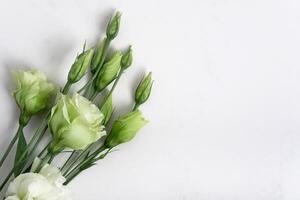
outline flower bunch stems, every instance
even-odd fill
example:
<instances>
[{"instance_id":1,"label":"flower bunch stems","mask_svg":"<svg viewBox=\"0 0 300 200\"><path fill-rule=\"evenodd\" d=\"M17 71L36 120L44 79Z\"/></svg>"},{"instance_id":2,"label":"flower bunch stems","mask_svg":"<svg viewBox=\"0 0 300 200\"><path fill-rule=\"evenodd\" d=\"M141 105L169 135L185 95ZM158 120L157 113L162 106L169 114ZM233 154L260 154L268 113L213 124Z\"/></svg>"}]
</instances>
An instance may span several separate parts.
<instances>
[{"instance_id":1,"label":"flower bunch stems","mask_svg":"<svg viewBox=\"0 0 300 200\"><path fill-rule=\"evenodd\" d=\"M15 165L4 180L0 186L0 193L10 179L14 172L19 166L20 168L21 161L25 158L28 153L29 155L36 149L37 145L44 135L46 131L47 127L47 118L49 117L46 117L42 122L38 129L37 130L28 144L26 148L22 154L19 159L20 160L16 162ZM47 116L49 116L48 114Z\"/></svg>"},{"instance_id":2,"label":"flower bunch stems","mask_svg":"<svg viewBox=\"0 0 300 200\"><path fill-rule=\"evenodd\" d=\"M23 130L24 126L20 124L19 123L19 127L15 135L11 141L5 152L2 157L0 161L0 168L1 168L3 164L11 150L17 140L19 135Z\"/></svg>"},{"instance_id":3,"label":"flower bunch stems","mask_svg":"<svg viewBox=\"0 0 300 200\"><path fill-rule=\"evenodd\" d=\"M88 162L94 161L92 160L96 158L95 157L99 156L99 154L100 154L108 148L104 145L103 145L93 153L83 160L79 162L79 164L74 167L67 175L65 175L66 180L64 184L65 185L66 185L71 181L82 171L86 169L87 168L80 169L85 165L90 163ZM88 167L90 167L89 165Z\"/></svg>"},{"instance_id":4,"label":"flower bunch stems","mask_svg":"<svg viewBox=\"0 0 300 200\"><path fill-rule=\"evenodd\" d=\"M50 162L54 159L55 155L50 152L48 152L41 160L41 161L35 170L36 173L40 172L41 168L46 164Z\"/></svg>"}]
</instances>

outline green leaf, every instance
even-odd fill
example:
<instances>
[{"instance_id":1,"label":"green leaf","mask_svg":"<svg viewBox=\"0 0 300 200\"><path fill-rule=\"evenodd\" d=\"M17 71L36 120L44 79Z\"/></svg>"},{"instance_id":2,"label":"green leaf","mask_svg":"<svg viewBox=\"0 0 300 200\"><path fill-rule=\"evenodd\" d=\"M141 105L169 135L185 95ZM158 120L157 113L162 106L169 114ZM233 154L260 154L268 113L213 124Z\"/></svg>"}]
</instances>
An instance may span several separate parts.
<instances>
[{"instance_id":1,"label":"green leaf","mask_svg":"<svg viewBox=\"0 0 300 200\"><path fill-rule=\"evenodd\" d=\"M106 125L110 119L112 115L113 110L112 99L112 94L107 94L110 96L106 97L104 104L102 105L104 106L101 106L100 110L104 116L103 124Z\"/></svg>"},{"instance_id":2,"label":"green leaf","mask_svg":"<svg viewBox=\"0 0 300 200\"><path fill-rule=\"evenodd\" d=\"M27 157L28 157L26 153L26 155L19 164L19 158L20 159L24 151L26 151L27 145L26 139L25 139L23 131L23 127L20 126L18 132L18 141L16 153L15 159L15 163L14 164L16 167L15 169L14 172L15 176L18 176L21 172L23 168L26 163ZM16 166L16 165L18 162L18 165Z\"/></svg>"}]
</instances>

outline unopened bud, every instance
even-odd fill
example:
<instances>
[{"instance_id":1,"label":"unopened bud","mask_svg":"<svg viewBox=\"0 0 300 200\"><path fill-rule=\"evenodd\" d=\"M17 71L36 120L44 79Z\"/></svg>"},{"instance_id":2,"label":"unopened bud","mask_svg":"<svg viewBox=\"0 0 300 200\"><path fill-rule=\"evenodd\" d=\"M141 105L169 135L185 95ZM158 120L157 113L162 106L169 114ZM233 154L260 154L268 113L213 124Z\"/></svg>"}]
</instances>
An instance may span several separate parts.
<instances>
[{"instance_id":1,"label":"unopened bud","mask_svg":"<svg viewBox=\"0 0 300 200\"><path fill-rule=\"evenodd\" d=\"M107 124L110 119L112 115L113 110L112 95L113 94L109 94L109 95L105 100L104 104L101 106L100 110L104 116L103 123L105 125Z\"/></svg>"},{"instance_id":2,"label":"unopened bud","mask_svg":"<svg viewBox=\"0 0 300 200\"><path fill-rule=\"evenodd\" d=\"M110 21L107 26L106 34L108 39L111 40L112 40L117 36L119 29L121 17L121 13L118 11Z\"/></svg>"},{"instance_id":3,"label":"unopened bud","mask_svg":"<svg viewBox=\"0 0 300 200\"><path fill-rule=\"evenodd\" d=\"M131 67L131 65L133 61L132 51L131 46L130 46L127 51L123 56L121 62L121 66L122 70L124 70L128 68L130 65Z\"/></svg>"},{"instance_id":4,"label":"unopened bud","mask_svg":"<svg viewBox=\"0 0 300 200\"><path fill-rule=\"evenodd\" d=\"M153 83L152 78L152 73L150 72L139 84L136 90L135 95L135 101L137 105L140 105L147 101L147 100L149 97L150 96Z\"/></svg>"},{"instance_id":5,"label":"unopened bud","mask_svg":"<svg viewBox=\"0 0 300 200\"><path fill-rule=\"evenodd\" d=\"M116 52L115 52L109 61L104 64L99 73L99 74L96 79L95 84L95 90L99 92L101 91L114 80L117 76L120 70L121 66L120 66L122 55L123 54L119 51L118 51Z\"/></svg>"},{"instance_id":6,"label":"unopened bud","mask_svg":"<svg viewBox=\"0 0 300 200\"><path fill-rule=\"evenodd\" d=\"M68 76L68 80L70 83L74 83L80 80L85 74L87 70L91 63L92 58L94 53L94 51L92 48L82 53L77 57L70 70Z\"/></svg>"},{"instance_id":7,"label":"unopened bud","mask_svg":"<svg viewBox=\"0 0 300 200\"><path fill-rule=\"evenodd\" d=\"M91 71L93 75L97 70L98 67L102 67L100 66L99 65L101 61L101 59L103 59L105 47L106 47L106 42L107 38L105 37L100 43L96 49L96 50L93 56L91 63Z\"/></svg>"}]
</instances>

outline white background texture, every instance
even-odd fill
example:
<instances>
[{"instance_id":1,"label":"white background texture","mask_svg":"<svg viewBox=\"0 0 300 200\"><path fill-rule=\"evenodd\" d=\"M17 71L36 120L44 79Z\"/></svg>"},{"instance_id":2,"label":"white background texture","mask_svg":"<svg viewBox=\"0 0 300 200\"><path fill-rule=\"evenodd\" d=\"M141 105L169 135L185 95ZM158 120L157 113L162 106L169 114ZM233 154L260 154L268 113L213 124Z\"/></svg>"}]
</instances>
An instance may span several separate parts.
<instances>
[{"instance_id":1,"label":"white background texture","mask_svg":"<svg viewBox=\"0 0 300 200\"><path fill-rule=\"evenodd\" d=\"M26 68L36 68L46 73L50 80L61 86L65 83L68 70L76 55L80 51L85 40L89 46L93 46L104 35L106 22L116 8L123 13L119 36L112 43L113 49L124 49L131 44L134 51L134 64L121 79L114 94L115 116L125 113L131 108L134 90L142 75L149 71L153 71L154 83L153 92L148 102L142 108L145 117L151 121L137 136L132 142L124 144L97 165L83 173L70 184L75 199L104 200L291 200L300 199L300 78L300 2L296 0L155 0L148 1L136 0L126 1L92 0L0 0L0 148L2 152L17 129L18 110L10 94L14 87L10 75L11 69ZM28 139L37 125L39 116L35 118L25 132ZM11 164L10 160L0 172L2 180ZM64 158L59 157L56 164Z\"/></svg>"}]
</instances>

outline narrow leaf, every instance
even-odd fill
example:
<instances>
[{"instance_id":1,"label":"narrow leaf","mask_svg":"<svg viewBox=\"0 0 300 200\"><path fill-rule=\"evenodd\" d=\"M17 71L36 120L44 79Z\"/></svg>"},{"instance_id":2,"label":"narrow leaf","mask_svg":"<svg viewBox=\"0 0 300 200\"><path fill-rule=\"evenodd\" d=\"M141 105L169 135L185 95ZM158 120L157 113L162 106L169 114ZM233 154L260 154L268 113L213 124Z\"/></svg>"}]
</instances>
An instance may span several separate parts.
<instances>
[{"instance_id":1,"label":"narrow leaf","mask_svg":"<svg viewBox=\"0 0 300 200\"><path fill-rule=\"evenodd\" d=\"M26 140L24 136L23 129L21 126L18 131L18 141L16 153L15 159L15 163L14 164L16 167L14 171L15 176L18 176L21 172L23 168L26 163L27 157L27 155L24 157L20 163L19 162L19 160L22 155L25 150L26 152L27 144ZM17 167L16 165L18 162L19 163L18 165Z\"/></svg>"}]
</instances>

